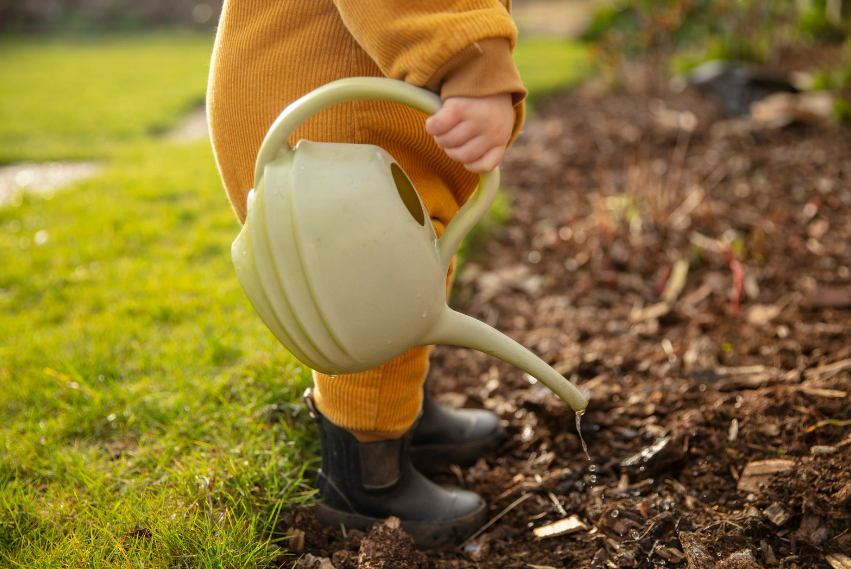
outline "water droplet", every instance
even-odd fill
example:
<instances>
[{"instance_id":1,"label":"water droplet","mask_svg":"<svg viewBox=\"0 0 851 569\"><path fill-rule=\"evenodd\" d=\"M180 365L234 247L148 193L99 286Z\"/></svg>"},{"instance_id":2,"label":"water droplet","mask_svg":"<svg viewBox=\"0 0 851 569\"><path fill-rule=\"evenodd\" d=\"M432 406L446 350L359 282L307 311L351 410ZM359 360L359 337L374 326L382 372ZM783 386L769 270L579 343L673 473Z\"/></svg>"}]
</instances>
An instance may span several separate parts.
<instances>
[{"instance_id":1,"label":"water droplet","mask_svg":"<svg viewBox=\"0 0 851 569\"><path fill-rule=\"evenodd\" d=\"M428 314L428 311L427 310L422 313L422 318L426 318Z\"/></svg>"},{"instance_id":2,"label":"water droplet","mask_svg":"<svg viewBox=\"0 0 851 569\"><path fill-rule=\"evenodd\" d=\"M591 475L589 478L589 479L592 484L597 482L597 476L595 475Z\"/></svg>"},{"instance_id":3,"label":"water droplet","mask_svg":"<svg viewBox=\"0 0 851 569\"><path fill-rule=\"evenodd\" d=\"M534 429L529 425L525 425L521 434L521 442L527 442L533 438L534 434Z\"/></svg>"},{"instance_id":4,"label":"water droplet","mask_svg":"<svg viewBox=\"0 0 851 569\"><path fill-rule=\"evenodd\" d=\"M633 530L630 534L631 539L638 540L640 536L640 535L638 532L638 531Z\"/></svg>"},{"instance_id":5,"label":"water droplet","mask_svg":"<svg viewBox=\"0 0 851 569\"><path fill-rule=\"evenodd\" d=\"M536 378L527 373L523 373L523 378L528 382L533 385L537 383L538 381Z\"/></svg>"},{"instance_id":6,"label":"water droplet","mask_svg":"<svg viewBox=\"0 0 851 569\"><path fill-rule=\"evenodd\" d=\"M589 454L587 446L581 433L581 417L584 413L584 409L576 412L576 428L584 451L589 461L591 460L590 454Z\"/></svg>"},{"instance_id":7,"label":"water droplet","mask_svg":"<svg viewBox=\"0 0 851 569\"><path fill-rule=\"evenodd\" d=\"M613 518L617 518L619 515L619 510L613 510L611 513L611 517Z\"/></svg>"},{"instance_id":8,"label":"water droplet","mask_svg":"<svg viewBox=\"0 0 851 569\"><path fill-rule=\"evenodd\" d=\"M334 378L338 377L338 374L327 374L329 377L333 379Z\"/></svg>"}]
</instances>

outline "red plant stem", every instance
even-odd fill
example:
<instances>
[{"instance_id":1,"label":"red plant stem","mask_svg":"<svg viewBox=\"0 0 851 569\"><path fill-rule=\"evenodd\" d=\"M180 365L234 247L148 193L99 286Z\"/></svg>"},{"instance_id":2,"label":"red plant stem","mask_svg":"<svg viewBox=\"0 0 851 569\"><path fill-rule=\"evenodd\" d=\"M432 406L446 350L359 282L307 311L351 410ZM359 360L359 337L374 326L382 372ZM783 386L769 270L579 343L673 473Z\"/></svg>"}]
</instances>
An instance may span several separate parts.
<instances>
[{"instance_id":1,"label":"red plant stem","mask_svg":"<svg viewBox=\"0 0 851 569\"><path fill-rule=\"evenodd\" d=\"M654 286L655 292L657 296L661 296L664 290L668 280L671 274L671 267L667 265L662 265L659 270L659 276Z\"/></svg>"},{"instance_id":2,"label":"red plant stem","mask_svg":"<svg viewBox=\"0 0 851 569\"><path fill-rule=\"evenodd\" d=\"M744 284L744 272L741 264L737 259L733 259L728 263L733 276L733 285L731 293L731 314L736 315L740 313L741 301Z\"/></svg>"}]
</instances>

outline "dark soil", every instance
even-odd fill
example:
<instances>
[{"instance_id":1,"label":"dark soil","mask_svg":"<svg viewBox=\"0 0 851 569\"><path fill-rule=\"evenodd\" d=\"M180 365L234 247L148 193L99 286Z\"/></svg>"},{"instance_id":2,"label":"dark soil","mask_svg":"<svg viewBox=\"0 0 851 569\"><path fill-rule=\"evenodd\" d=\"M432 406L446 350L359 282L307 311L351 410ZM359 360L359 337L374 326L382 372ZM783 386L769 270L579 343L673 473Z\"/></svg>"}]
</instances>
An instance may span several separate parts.
<instances>
[{"instance_id":1,"label":"dark soil","mask_svg":"<svg viewBox=\"0 0 851 569\"><path fill-rule=\"evenodd\" d=\"M646 67L631 67L614 88L601 81L543 102L504 161L503 183L514 204L514 217L460 273L453 302L456 308L493 325L535 351L591 395L581 426L592 460L583 454L572 411L549 391L509 365L475 351L443 346L435 351L429 385L446 405L489 408L504 418L510 437L498 452L466 470L456 468L428 473L440 483L478 491L489 501L492 518L514 506L475 541L458 550L420 554L391 527L380 527L367 534L319 528L306 511L289 512L284 523L306 531L305 551L339 569L361 567L761 567L798 568L829 567L851 553L851 221L851 128L826 122L795 122L779 129L723 116L716 102L690 88L673 94L666 80ZM532 531L576 514L584 529L538 539ZM753 478L747 464L766 460L767 475ZM284 556L281 565L290 566L296 558Z\"/></svg>"}]
</instances>

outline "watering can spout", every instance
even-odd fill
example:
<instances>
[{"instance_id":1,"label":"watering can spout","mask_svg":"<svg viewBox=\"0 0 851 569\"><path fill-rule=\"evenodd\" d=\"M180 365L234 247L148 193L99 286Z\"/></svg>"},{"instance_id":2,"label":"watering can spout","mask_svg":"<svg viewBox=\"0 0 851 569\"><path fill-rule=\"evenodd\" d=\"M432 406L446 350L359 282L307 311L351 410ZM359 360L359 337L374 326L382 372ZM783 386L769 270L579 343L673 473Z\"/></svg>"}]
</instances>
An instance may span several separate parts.
<instances>
[{"instance_id":1,"label":"watering can spout","mask_svg":"<svg viewBox=\"0 0 851 569\"><path fill-rule=\"evenodd\" d=\"M490 326L474 318L457 312L446 306L436 324L428 334L423 344L447 344L471 348L488 354L507 362L524 371L545 385L569 405L574 411L581 412L588 406L587 398L572 384L564 377L526 348Z\"/></svg>"}]
</instances>

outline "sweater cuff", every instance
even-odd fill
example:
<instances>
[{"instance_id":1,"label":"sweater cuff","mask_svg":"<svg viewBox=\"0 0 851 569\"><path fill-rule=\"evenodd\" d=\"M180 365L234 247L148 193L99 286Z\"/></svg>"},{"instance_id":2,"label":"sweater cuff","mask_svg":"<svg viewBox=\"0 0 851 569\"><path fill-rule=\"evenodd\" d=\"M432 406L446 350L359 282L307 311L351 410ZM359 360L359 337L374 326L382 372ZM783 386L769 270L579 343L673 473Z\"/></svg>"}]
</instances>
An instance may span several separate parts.
<instances>
[{"instance_id":1,"label":"sweater cuff","mask_svg":"<svg viewBox=\"0 0 851 569\"><path fill-rule=\"evenodd\" d=\"M441 99L445 101L448 97L482 97L502 93L511 93L514 105L521 103L527 94L514 63L511 53L509 38L496 37L481 40L469 45L444 63L435 73L425 86L429 90L440 93Z\"/></svg>"}]
</instances>

